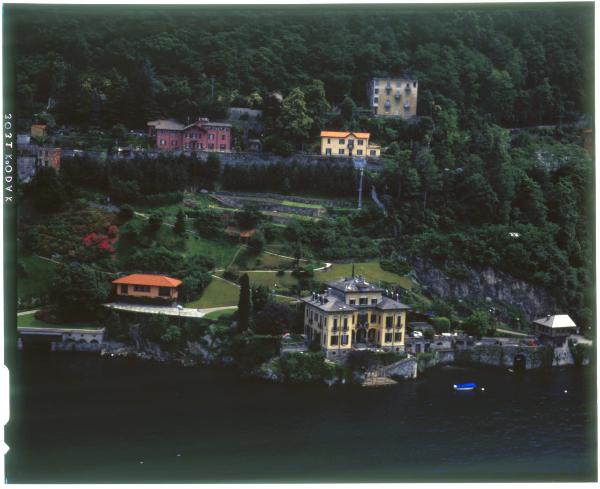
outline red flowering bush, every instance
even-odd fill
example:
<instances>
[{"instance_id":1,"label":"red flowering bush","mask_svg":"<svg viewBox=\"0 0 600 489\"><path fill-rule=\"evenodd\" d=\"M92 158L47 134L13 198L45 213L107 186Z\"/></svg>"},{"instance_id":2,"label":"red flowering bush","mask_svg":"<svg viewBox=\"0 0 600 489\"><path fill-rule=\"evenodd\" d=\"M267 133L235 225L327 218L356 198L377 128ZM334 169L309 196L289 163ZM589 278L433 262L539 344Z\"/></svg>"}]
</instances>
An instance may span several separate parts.
<instances>
[{"instance_id":1,"label":"red flowering bush","mask_svg":"<svg viewBox=\"0 0 600 489\"><path fill-rule=\"evenodd\" d=\"M115 253L116 249L112 246L118 241L118 227L115 225L110 225L107 229L107 234L99 234L95 232L90 233L82 238L82 242L86 247L95 246L100 250L110 253Z\"/></svg>"}]
</instances>

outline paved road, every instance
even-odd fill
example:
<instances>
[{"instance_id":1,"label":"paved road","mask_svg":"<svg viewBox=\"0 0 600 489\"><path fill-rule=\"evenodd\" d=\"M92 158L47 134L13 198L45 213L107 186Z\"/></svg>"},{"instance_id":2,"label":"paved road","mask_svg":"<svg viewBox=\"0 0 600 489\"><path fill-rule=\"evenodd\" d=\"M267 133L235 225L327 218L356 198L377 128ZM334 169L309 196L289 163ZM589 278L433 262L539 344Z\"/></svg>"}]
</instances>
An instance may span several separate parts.
<instances>
[{"instance_id":1,"label":"paved road","mask_svg":"<svg viewBox=\"0 0 600 489\"><path fill-rule=\"evenodd\" d=\"M17 316L29 315L30 314L35 313L39 311L39 309L34 309L36 310L31 310L19 312L18 311Z\"/></svg>"},{"instance_id":2,"label":"paved road","mask_svg":"<svg viewBox=\"0 0 600 489\"><path fill-rule=\"evenodd\" d=\"M103 306L114 309L151 314L159 314L182 317L191 317L200 318L211 312L230 309L236 306L226 306L220 307L199 309L189 308L182 308L181 310L175 307L163 306L156 306L141 304L117 303L108 303Z\"/></svg>"},{"instance_id":3,"label":"paved road","mask_svg":"<svg viewBox=\"0 0 600 489\"><path fill-rule=\"evenodd\" d=\"M514 335L519 336L521 336L528 337L532 335L521 333L510 330L500 328L496 328L496 331L502 333Z\"/></svg>"}]
</instances>

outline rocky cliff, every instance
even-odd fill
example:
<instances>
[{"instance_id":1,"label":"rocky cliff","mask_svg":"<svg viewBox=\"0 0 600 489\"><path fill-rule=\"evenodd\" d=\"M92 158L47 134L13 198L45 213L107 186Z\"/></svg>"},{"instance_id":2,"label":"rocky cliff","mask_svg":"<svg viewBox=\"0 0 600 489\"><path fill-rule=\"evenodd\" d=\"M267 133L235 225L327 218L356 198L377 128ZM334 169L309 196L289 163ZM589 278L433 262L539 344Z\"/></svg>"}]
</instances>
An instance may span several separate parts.
<instances>
[{"instance_id":1,"label":"rocky cliff","mask_svg":"<svg viewBox=\"0 0 600 489\"><path fill-rule=\"evenodd\" d=\"M468 267L464 268L464 272L460 278L451 276L438 268L429 260L418 258L410 260L416 280L429 292L436 296L444 298L455 298L484 300L488 297L497 302L502 302L520 308L528 320L555 313L555 302L541 286L531 284L515 278L509 274L488 268L478 270Z\"/></svg>"}]
</instances>

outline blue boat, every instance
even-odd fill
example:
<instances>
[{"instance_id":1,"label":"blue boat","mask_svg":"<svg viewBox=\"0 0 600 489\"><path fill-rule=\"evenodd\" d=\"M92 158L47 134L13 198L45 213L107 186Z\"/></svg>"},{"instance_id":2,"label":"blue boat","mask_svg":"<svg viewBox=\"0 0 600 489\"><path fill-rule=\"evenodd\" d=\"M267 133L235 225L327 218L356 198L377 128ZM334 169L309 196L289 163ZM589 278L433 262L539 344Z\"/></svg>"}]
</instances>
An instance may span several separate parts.
<instances>
[{"instance_id":1,"label":"blue boat","mask_svg":"<svg viewBox=\"0 0 600 489\"><path fill-rule=\"evenodd\" d=\"M458 391L468 391L473 390L477 387L475 383L463 383L461 384L457 384L453 385L453 388Z\"/></svg>"}]
</instances>

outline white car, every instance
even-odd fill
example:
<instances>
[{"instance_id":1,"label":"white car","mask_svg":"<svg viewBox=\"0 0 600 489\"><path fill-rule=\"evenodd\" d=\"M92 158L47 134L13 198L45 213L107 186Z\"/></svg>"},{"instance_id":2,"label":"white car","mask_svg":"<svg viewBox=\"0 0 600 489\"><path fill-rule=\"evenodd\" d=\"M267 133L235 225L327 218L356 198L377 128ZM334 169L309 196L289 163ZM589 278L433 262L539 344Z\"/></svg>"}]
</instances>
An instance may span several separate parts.
<instances>
[{"instance_id":1,"label":"white car","mask_svg":"<svg viewBox=\"0 0 600 489\"><path fill-rule=\"evenodd\" d=\"M413 337L417 338L421 338L423 337L423 333L420 331L414 331L412 334Z\"/></svg>"}]
</instances>

